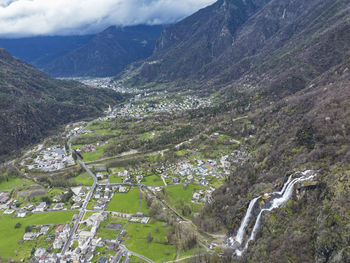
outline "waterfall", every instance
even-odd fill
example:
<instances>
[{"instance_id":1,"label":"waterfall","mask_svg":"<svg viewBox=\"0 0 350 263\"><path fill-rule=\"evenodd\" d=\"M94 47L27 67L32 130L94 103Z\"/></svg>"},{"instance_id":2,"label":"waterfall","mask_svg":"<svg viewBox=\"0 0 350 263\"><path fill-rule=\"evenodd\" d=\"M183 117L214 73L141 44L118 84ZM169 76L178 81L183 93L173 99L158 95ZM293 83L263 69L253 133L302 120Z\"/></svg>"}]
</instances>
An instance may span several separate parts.
<instances>
[{"instance_id":1,"label":"waterfall","mask_svg":"<svg viewBox=\"0 0 350 263\"><path fill-rule=\"evenodd\" d=\"M294 174L290 175L288 179L280 191L276 192L269 193L266 195L273 196L270 206L267 208L261 209L256 219L253 229L250 234L250 235L243 248L237 248L235 247L238 245L242 247L242 243L250 220L252 216L253 210L254 207L259 198L263 197L261 196L257 197L252 200L249 205L246 213L243 219L235 237L230 237L227 242L229 246L235 249L235 253L237 256L241 256L243 252L247 249L250 241L254 240L258 231L260 227L262 214L266 211L272 211L272 210L280 207L288 201L292 195L294 186L296 183L312 179L316 176L314 172L310 170L302 172L298 172ZM292 179L295 174L300 174L303 176L296 178Z\"/></svg>"},{"instance_id":2,"label":"waterfall","mask_svg":"<svg viewBox=\"0 0 350 263\"><path fill-rule=\"evenodd\" d=\"M246 229L249 223L250 219L252 215L252 211L255 204L259 198L260 197L255 197L250 203L248 207L248 209L242 222L235 238L235 241L239 243L239 244L243 244L242 243Z\"/></svg>"}]
</instances>

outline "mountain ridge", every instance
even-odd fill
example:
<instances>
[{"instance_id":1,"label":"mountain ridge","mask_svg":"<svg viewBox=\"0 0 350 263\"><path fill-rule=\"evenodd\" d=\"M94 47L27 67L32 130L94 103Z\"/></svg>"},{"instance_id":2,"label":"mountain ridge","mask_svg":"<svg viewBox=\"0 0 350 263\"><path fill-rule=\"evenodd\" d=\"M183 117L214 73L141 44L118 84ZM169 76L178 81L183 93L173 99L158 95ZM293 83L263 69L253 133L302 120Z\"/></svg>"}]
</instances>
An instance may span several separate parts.
<instances>
[{"instance_id":1,"label":"mountain ridge","mask_svg":"<svg viewBox=\"0 0 350 263\"><path fill-rule=\"evenodd\" d=\"M152 54L156 42L162 30L163 26L154 26L140 25L138 26L120 27L112 26L95 35L77 36L67 36L37 37L18 39L0 39L0 46L3 45L9 49L13 55L39 68L54 77L82 77L86 76L99 77L106 77L113 76L124 70L127 65L138 60L143 59Z\"/></svg>"}]
</instances>

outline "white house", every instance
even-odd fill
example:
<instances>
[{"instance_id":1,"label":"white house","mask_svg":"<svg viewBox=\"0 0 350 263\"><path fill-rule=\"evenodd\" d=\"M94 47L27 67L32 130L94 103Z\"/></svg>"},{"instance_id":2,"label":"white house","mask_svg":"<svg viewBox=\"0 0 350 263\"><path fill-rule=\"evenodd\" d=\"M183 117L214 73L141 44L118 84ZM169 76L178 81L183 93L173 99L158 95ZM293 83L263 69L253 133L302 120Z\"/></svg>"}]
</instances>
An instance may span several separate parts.
<instances>
[{"instance_id":1,"label":"white house","mask_svg":"<svg viewBox=\"0 0 350 263\"><path fill-rule=\"evenodd\" d=\"M38 204L34 210L34 211L39 212L44 212L47 207L47 206L46 202L42 202Z\"/></svg>"},{"instance_id":2,"label":"white house","mask_svg":"<svg viewBox=\"0 0 350 263\"><path fill-rule=\"evenodd\" d=\"M16 212L17 217L21 217L22 218L26 216L27 212L26 210L21 209Z\"/></svg>"},{"instance_id":3,"label":"white house","mask_svg":"<svg viewBox=\"0 0 350 263\"><path fill-rule=\"evenodd\" d=\"M25 233L23 237L23 240L28 241L28 240L32 240L37 236L33 233L29 232L30 233Z\"/></svg>"}]
</instances>

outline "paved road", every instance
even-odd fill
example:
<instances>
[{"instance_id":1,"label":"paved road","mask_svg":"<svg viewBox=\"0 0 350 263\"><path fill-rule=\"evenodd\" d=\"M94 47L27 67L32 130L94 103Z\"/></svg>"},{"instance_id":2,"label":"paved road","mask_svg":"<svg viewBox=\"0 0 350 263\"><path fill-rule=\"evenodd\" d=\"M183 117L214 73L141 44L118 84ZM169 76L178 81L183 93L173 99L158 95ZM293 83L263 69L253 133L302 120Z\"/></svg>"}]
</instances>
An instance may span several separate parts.
<instances>
[{"instance_id":1,"label":"paved road","mask_svg":"<svg viewBox=\"0 0 350 263\"><path fill-rule=\"evenodd\" d=\"M64 255L69 247L69 246L74 235L86 211L86 208L92 196L97 184L97 179L93 172L85 165L85 163L80 160L78 160L78 163L82 166L80 167L84 168L89 175L92 176L94 182L93 183L87 196L81 209L80 210L78 217L75 222L73 227L71 230L68 238L62 249L61 254Z\"/></svg>"},{"instance_id":2,"label":"paved road","mask_svg":"<svg viewBox=\"0 0 350 263\"><path fill-rule=\"evenodd\" d=\"M129 254L133 255L142 259L150 263L153 263L153 261L142 255L135 253L131 251L129 251Z\"/></svg>"}]
</instances>

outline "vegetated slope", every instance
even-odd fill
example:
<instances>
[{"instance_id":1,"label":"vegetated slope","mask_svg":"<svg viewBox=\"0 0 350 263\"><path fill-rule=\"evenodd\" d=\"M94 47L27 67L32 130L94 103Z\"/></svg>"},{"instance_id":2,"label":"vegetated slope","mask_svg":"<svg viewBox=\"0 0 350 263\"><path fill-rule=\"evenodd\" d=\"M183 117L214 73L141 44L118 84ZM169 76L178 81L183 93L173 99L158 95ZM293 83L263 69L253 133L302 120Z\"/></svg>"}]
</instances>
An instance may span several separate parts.
<instances>
[{"instance_id":1,"label":"vegetated slope","mask_svg":"<svg viewBox=\"0 0 350 263\"><path fill-rule=\"evenodd\" d=\"M127 65L138 60L143 59L151 55L154 49L156 41L159 37L163 26L136 26L121 28L112 26L97 35L86 44L45 65L44 70L54 76L66 77L79 76L95 76L102 77L115 75L124 70Z\"/></svg>"},{"instance_id":2,"label":"vegetated slope","mask_svg":"<svg viewBox=\"0 0 350 263\"><path fill-rule=\"evenodd\" d=\"M292 1L282 0L256 1L222 0L199 12L164 31L157 50L153 56L136 67L129 81L143 85L151 85L155 82L169 82L175 86L196 87L203 91L219 89L226 101L212 111L198 115L208 119L208 124L212 129L232 136L243 141L251 147L253 157L234 172L223 186L215 192L213 203L205 208L194 221L206 231L228 230L235 234L251 199L267 191L281 187L288 175L297 170L314 169L319 174L313 183L297 185L292 200L284 207L264 216L261 232L242 258L231 258L232 250L221 261L267 262L350 262L349 238L350 234L350 182L349 178L350 148L350 9L348 0L300 0ZM231 120L247 114L249 119L238 123ZM207 27L211 23L215 23L214 18L224 23L216 27ZM237 13L246 14L242 19L235 21L230 16L237 17ZM221 48L210 49L217 42L223 44ZM221 39L227 35L227 43ZM215 261L209 256L206 261Z\"/></svg>"},{"instance_id":3,"label":"vegetated slope","mask_svg":"<svg viewBox=\"0 0 350 263\"><path fill-rule=\"evenodd\" d=\"M265 98L255 91L227 92L226 96L234 103L226 107L236 114L249 114L249 118L240 123L232 122L232 113L223 112L211 117L209 125L219 132L230 135L244 142L252 149L252 158L246 163L241 165L214 194L214 202L205 208L195 222L207 231L217 231L224 226L231 234L236 234L241 221L244 216L251 199L274 189L280 189L289 175L295 171L314 169L318 175L313 182L297 185L291 200L283 207L264 215L261 229L256 240L252 243L242 258L231 258L232 252L227 253L226 262L348 262L350 258L348 239L350 235L350 216L348 207L350 206L350 138L350 62L339 65L326 72L306 88L277 101L270 105L271 100Z\"/></svg>"},{"instance_id":4,"label":"vegetated slope","mask_svg":"<svg viewBox=\"0 0 350 263\"><path fill-rule=\"evenodd\" d=\"M72 35L74 36L45 36L31 37L12 39L0 39L0 46L7 50L11 55L16 57L40 69L44 69L46 65L70 52L84 45L90 41L95 35L88 35L78 36Z\"/></svg>"},{"instance_id":5,"label":"vegetated slope","mask_svg":"<svg viewBox=\"0 0 350 263\"><path fill-rule=\"evenodd\" d=\"M259 75L274 68L279 74L296 62L304 64L310 64L303 56L303 49L309 47L315 52L317 47L313 47L315 44L321 48L332 48L317 42L328 31L339 27L342 22L346 27L348 10L348 2L343 0L333 1L328 0L324 1L319 0L305 1L269 0L263 1L219 0L214 4L200 11L178 23L165 29L158 43L154 55L139 65L136 76L131 79L131 83L139 83L157 81L174 81L184 84L203 86L208 83L222 86L239 79L244 75L255 73ZM318 63L321 58L313 57L313 62L307 67L298 69L309 78L321 73L338 60L344 58L336 56L325 59L319 66ZM293 51L298 52L299 56L295 58ZM344 45L342 49L347 50L349 45Z\"/></svg>"},{"instance_id":6,"label":"vegetated slope","mask_svg":"<svg viewBox=\"0 0 350 263\"><path fill-rule=\"evenodd\" d=\"M49 134L52 130L62 124L83 118L96 116L102 112L109 104L113 104L122 98L119 94L112 91L93 89L72 81L62 81L52 79L44 73L25 63L11 56L8 52L1 48L0 53L0 145L0 158L5 157L19 149L29 144L37 142L45 135Z\"/></svg>"}]
</instances>

